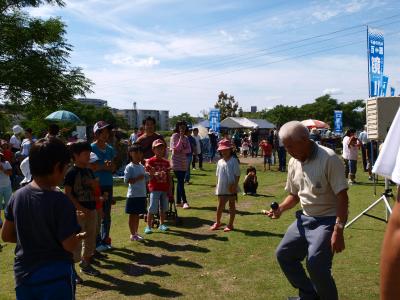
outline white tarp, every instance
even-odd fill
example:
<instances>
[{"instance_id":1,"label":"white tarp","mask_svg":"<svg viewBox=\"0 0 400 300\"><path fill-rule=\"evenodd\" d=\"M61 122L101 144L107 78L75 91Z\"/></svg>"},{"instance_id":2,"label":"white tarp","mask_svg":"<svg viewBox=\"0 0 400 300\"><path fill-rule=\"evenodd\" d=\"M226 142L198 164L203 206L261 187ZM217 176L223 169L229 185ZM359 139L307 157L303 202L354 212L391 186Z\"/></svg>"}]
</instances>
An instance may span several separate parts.
<instances>
[{"instance_id":1,"label":"white tarp","mask_svg":"<svg viewBox=\"0 0 400 300\"><path fill-rule=\"evenodd\" d=\"M221 128L238 129L251 128L251 129L255 128L264 129L270 129L275 127L274 124L262 119L252 119L236 117L228 117L223 120L220 125Z\"/></svg>"},{"instance_id":2,"label":"white tarp","mask_svg":"<svg viewBox=\"0 0 400 300\"><path fill-rule=\"evenodd\" d=\"M374 165L372 172L390 179L396 183L400 185L400 134L399 136L400 128L400 108L399 108L384 142L382 146L382 149L379 154L376 162Z\"/></svg>"}]
</instances>

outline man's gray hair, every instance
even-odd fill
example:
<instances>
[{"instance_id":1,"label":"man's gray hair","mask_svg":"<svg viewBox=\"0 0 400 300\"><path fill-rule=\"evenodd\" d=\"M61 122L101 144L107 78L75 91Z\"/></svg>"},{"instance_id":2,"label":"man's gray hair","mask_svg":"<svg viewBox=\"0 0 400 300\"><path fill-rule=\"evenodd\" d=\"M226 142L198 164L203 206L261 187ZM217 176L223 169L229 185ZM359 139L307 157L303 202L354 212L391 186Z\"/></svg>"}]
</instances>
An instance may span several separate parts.
<instances>
[{"instance_id":1,"label":"man's gray hair","mask_svg":"<svg viewBox=\"0 0 400 300\"><path fill-rule=\"evenodd\" d=\"M297 141L309 139L309 131L301 122L297 121L292 121L285 123L279 130L279 137L282 141L286 139L291 139L295 141Z\"/></svg>"}]
</instances>

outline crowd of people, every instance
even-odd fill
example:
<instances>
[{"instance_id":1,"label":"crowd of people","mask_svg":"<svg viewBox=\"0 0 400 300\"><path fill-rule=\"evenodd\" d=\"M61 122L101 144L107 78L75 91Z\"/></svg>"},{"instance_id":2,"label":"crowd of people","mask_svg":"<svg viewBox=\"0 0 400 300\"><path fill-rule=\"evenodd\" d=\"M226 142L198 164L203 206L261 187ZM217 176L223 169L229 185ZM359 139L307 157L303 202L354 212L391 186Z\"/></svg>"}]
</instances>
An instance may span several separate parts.
<instances>
[{"instance_id":1,"label":"crowd of people","mask_svg":"<svg viewBox=\"0 0 400 300\"><path fill-rule=\"evenodd\" d=\"M190 182L190 169L202 169L205 151L212 162L218 153L219 158L216 164L216 176L217 182L215 192L218 200L215 222L209 230L220 230L223 210L229 204L229 221L222 231L227 232L233 231L240 182L240 158L249 156L258 157L260 148L265 172L275 161L274 155L278 153L279 171L286 171L286 150L291 156L285 190L289 194L278 206L266 212L271 219L278 219L282 213L300 204L302 209L296 212L296 220L289 227L276 251L276 256L280 266L291 285L299 290L299 297L294 299L338 299L337 289L331 273L333 253L343 251L345 247L343 233L348 213L348 185L355 182L357 155L363 144L370 143L362 134L356 139L354 131L349 130L343 140L343 163L333 150L320 145L311 138L309 130L297 121L290 122L260 138L255 129L249 134L235 132L231 137L227 134L221 139L210 129L207 139L200 138L197 128L192 129L183 121L177 123L168 145L164 137L156 132L156 121L150 117L144 120L142 128L135 130L129 138L129 146L125 151L129 161L124 168L124 181L127 185L125 212L129 215L128 220L131 241L140 241L144 239L139 230L139 218L144 215L147 223L144 229L144 236L153 233L154 217L159 218L158 231L163 232L170 230L165 221L170 201L185 209L190 209L184 185ZM58 137L58 127L52 125L45 137L37 140L33 137L31 128L25 129L25 137L21 140L23 129L19 126L13 126L13 136L2 142L0 156L0 191L5 210L5 219L2 230L2 241L17 243L14 267L17 299L74 299L75 285L84 282L74 267L77 263L81 273L91 276L97 276L101 273L93 266L93 262L104 257L103 252L113 248L110 232L112 222L111 208L114 203L113 192L116 150L110 143L110 124L100 120L93 127L94 142L75 140L68 143ZM253 195L257 193L258 181L256 167L248 166L243 183L243 193ZM22 184L13 192L12 183L19 175L23 175ZM365 170L370 171L369 161L366 153ZM307 276L301 262L306 258ZM13 173L17 167L20 173Z\"/></svg>"}]
</instances>

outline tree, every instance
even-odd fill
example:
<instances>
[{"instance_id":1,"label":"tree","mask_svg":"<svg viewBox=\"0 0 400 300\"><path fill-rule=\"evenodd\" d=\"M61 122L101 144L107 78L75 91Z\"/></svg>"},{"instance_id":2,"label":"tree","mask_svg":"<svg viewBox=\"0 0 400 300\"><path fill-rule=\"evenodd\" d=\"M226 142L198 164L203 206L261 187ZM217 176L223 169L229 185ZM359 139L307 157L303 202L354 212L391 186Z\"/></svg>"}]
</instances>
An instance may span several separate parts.
<instances>
[{"instance_id":1,"label":"tree","mask_svg":"<svg viewBox=\"0 0 400 300\"><path fill-rule=\"evenodd\" d=\"M0 0L0 98L7 102L20 105L32 104L38 107L49 108L53 110L70 101L77 95L84 96L90 89L92 82L83 75L81 68L71 67L68 61L72 47L65 40L65 26L58 17L45 20L31 17L21 9L25 7L37 7L45 3L63 6L64 2L60 0Z\"/></svg>"},{"instance_id":2,"label":"tree","mask_svg":"<svg viewBox=\"0 0 400 300\"><path fill-rule=\"evenodd\" d=\"M180 121L184 121L188 124L192 124L196 121L195 120L190 114L185 112L186 113L181 113L180 115L174 116L170 118L169 123L171 128L174 128L176 124Z\"/></svg>"},{"instance_id":3,"label":"tree","mask_svg":"<svg viewBox=\"0 0 400 300\"><path fill-rule=\"evenodd\" d=\"M233 117L237 116L237 112L239 107L239 103L234 99L234 96L230 95L228 97L228 94L221 91L219 95L218 94L218 99L214 107L218 109L220 109L220 116L221 120L223 120L228 117Z\"/></svg>"}]
</instances>

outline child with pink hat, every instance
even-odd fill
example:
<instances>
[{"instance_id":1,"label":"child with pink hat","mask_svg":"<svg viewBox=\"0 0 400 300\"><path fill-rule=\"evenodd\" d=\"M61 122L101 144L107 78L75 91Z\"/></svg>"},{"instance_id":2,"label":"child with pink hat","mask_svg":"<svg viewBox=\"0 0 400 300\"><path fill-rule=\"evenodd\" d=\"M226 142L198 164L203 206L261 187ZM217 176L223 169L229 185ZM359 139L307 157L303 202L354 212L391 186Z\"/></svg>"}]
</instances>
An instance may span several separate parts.
<instances>
[{"instance_id":1,"label":"child with pink hat","mask_svg":"<svg viewBox=\"0 0 400 300\"><path fill-rule=\"evenodd\" d=\"M218 203L216 221L210 228L212 230L217 230L222 225L221 222L222 213L227 202L229 202L229 223L224 229L225 233L233 230L233 226L236 210L235 202L237 201L238 186L240 175L240 169L238 160L233 155L233 146L229 139L224 139L219 142L217 151L218 150L222 158L218 161L217 166L216 175L217 177L216 194L218 198Z\"/></svg>"}]
</instances>

